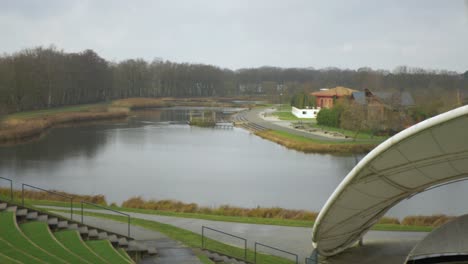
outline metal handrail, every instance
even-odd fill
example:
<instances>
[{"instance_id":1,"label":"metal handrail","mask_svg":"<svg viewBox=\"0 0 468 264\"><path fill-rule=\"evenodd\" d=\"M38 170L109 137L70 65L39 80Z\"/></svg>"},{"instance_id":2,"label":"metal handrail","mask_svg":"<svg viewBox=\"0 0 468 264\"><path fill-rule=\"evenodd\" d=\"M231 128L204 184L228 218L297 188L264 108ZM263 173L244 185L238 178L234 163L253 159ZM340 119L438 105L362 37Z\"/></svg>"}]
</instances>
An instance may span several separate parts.
<instances>
[{"instance_id":1,"label":"metal handrail","mask_svg":"<svg viewBox=\"0 0 468 264\"><path fill-rule=\"evenodd\" d=\"M38 187L23 183L22 184L22 206L24 206L24 194L25 186L35 189L43 191L48 193L51 194L69 199L70 199L70 219L73 219L73 197L69 196L56 192L48 190Z\"/></svg>"},{"instance_id":2,"label":"metal handrail","mask_svg":"<svg viewBox=\"0 0 468 264\"><path fill-rule=\"evenodd\" d=\"M292 253L287 251L270 246L257 242L255 242L254 249L254 263L257 263L257 245L258 245L272 249L278 251L294 256L295 256L296 260L296 264L298 264L299 259L297 254Z\"/></svg>"},{"instance_id":3,"label":"metal handrail","mask_svg":"<svg viewBox=\"0 0 468 264\"><path fill-rule=\"evenodd\" d=\"M232 237L239 239L244 241L244 260L247 261L247 239L234 235L218 230L209 227L203 226L202 227L202 249L205 249L205 240L204 229L207 229L216 232Z\"/></svg>"},{"instance_id":4,"label":"metal handrail","mask_svg":"<svg viewBox=\"0 0 468 264\"><path fill-rule=\"evenodd\" d=\"M7 178L1 177L0 178L1 179L11 182L10 183L10 201L13 201L13 180Z\"/></svg>"},{"instance_id":5,"label":"metal handrail","mask_svg":"<svg viewBox=\"0 0 468 264\"><path fill-rule=\"evenodd\" d=\"M128 220L127 219L128 231L127 236L130 237L130 227L131 219L130 215L113 209L108 208L104 206L88 202L84 201L81 201L81 222L83 225L84 221L84 209L83 204L91 205L92 206L110 211L126 216Z\"/></svg>"}]
</instances>

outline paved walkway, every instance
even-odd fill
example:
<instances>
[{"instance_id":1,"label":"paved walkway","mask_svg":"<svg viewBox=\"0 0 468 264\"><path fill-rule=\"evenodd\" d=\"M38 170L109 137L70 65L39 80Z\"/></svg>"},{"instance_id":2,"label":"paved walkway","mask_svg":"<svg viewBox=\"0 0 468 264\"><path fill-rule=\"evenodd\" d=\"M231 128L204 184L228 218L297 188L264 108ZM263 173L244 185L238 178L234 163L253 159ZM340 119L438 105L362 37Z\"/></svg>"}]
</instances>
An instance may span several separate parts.
<instances>
[{"instance_id":1,"label":"paved walkway","mask_svg":"<svg viewBox=\"0 0 468 264\"><path fill-rule=\"evenodd\" d=\"M311 240L312 227L308 228L304 227L290 227L270 225L262 225L215 221L207 220L153 215L138 213L127 213L132 217L165 223L201 234L201 227L205 226L224 231L247 239L249 248L254 248L254 242L258 242L298 254L302 260L311 254L312 249ZM415 244L428 234L424 232L395 232L371 231L364 236L364 247L355 247L335 257L327 259L325 263L335 264L348 263L375 263L378 258L380 264L392 263L402 263L407 255ZM239 245L239 242L232 240L228 240L211 232L207 232L208 236L228 244ZM89 209L85 211L105 213L101 210ZM380 259L383 255L386 259ZM135 232L132 226L132 233Z\"/></svg>"},{"instance_id":2,"label":"paved walkway","mask_svg":"<svg viewBox=\"0 0 468 264\"><path fill-rule=\"evenodd\" d=\"M318 140L334 141L337 142L344 141L348 141L351 139L333 138L328 136L324 136L289 127L288 128L290 121L275 121L267 119L263 119L260 114L268 110L268 108L253 108L253 109L240 113L251 123L257 124L272 130L283 131L296 135Z\"/></svg>"}]
</instances>

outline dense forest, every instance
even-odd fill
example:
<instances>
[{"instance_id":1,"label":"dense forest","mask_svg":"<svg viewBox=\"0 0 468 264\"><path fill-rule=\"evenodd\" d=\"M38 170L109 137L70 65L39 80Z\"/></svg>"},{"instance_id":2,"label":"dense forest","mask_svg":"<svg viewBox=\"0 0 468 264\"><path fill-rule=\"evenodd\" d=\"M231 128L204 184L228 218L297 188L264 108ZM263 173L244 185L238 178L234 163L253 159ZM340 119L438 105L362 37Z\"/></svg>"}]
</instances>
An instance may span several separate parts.
<instances>
[{"instance_id":1,"label":"dense forest","mask_svg":"<svg viewBox=\"0 0 468 264\"><path fill-rule=\"evenodd\" d=\"M356 70L332 68L321 69L303 68L288 68L264 67L248 69L231 70L209 65L180 63L158 60L149 62L142 59L130 59L119 62L111 62L101 57L94 51L88 50L78 53L67 53L52 46L47 48L39 47L0 56L0 113L5 113L46 108L65 105L91 103L131 97L190 97L256 95L281 100L280 93L284 100L299 92L308 92L325 87L346 86L358 90L369 89L373 91L385 90L392 91L408 90L420 105L426 105L439 110L460 104L466 97L468 86L468 72L460 73L445 71L437 71L401 66L391 71L362 68Z\"/></svg>"}]
</instances>

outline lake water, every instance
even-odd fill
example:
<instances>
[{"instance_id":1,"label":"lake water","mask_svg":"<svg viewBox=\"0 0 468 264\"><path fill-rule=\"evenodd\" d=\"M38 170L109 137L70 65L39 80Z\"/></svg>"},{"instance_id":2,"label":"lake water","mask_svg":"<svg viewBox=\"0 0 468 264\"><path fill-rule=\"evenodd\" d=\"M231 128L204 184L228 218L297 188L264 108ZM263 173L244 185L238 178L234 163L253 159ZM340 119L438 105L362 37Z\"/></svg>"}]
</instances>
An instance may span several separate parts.
<instances>
[{"instance_id":1,"label":"lake water","mask_svg":"<svg viewBox=\"0 0 468 264\"><path fill-rule=\"evenodd\" d=\"M185 120L188 114L188 109L140 111L126 121L108 122L97 124L53 129L47 136L35 142L9 147L0 147L0 176L13 179L18 189L22 182L44 188L82 194L104 194L109 202L119 203L133 196L141 196L147 199L173 199L208 206L217 206L225 204L244 207L271 206L318 211L336 187L355 164L355 157L300 153L262 139L242 129L223 129L201 128L169 122ZM468 204L461 202L468 197L466 190L468 184L464 182L435 189L407 200L390 211L389 215L400 217L410 214L431 214L435 213L462 214L468 210ZM218 113L218 117L228 113L227 109ZM7 186L6 182L0 182L0 186Z\"/></svg>"}]
</instances>

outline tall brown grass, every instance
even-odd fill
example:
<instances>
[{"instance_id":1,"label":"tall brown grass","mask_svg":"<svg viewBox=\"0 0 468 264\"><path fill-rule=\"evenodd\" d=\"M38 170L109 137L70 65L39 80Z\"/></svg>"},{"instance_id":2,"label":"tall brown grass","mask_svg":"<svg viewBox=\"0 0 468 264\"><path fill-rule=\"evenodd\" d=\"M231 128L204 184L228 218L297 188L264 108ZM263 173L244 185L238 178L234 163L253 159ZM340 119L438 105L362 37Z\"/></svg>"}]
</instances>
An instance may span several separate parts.
<instances>
[{"instance_id":1,"label":"tall brown grass","mask_svg":"<svg viewBox=\"0 0 468 264\"><path fill-rule=\"evenodd\" d=\"M194 106L217 107L226 107L239 106L232 103L230 101L238 98L228 98L206 97L180 98L163 97L161 98L128 98L124 99L116 100L112 102L112 106L117 107L125 107L134 110L138 109L151 108L165 107L178 106Z\"/></svg>"},{"instance_id":2,"label":"tall brown grass","mask_svg":"<svg viewBox=\"0 0 468 264\"><path fill-rule=\"evenodd\" d=\"M405 217L402 221L402 225L406 225L425 226L430 226L437 227L442 225L456 218L456 217L452 216L448 216L443 214L436 214L438 215L424 216L419 215L417 216L409 216Z\"/></svg>"},{"instance_id":3,"label":"tall brown grass","mask_svg":"<svg viewBox=\"0 0 468 264\"><path fill-rule=\"evenodd\" d=\"M97 109L90 109L90 111L84 112L71 112L51 114L52 115L32 118L13 118L5 120L0 127L0 143L10 142L14 142L18 141L39 135L48 129L56 125L68 123L74 123L86 121L93 121L107 119L121 118L127 116L129 112L122 109L107 109L103 110Z\"/></svg>"},{"instance_id":4,"label":"tall brown grass","mask_svg":"<svg viewBox=\"0 0 468 264\"><path fill-rule=\"evenodd\" d=\"M64 197L37 190L25 189L24 192L24 198L26 199L48 201L58 201L69 202L70 200ZM100 194L96 195L81 195L69 193L61 191L50 190L61 195L72 197L74 202L84 201L99 204L106 205L107 203L104 195ZM0 188L0 195L6 199L10 197L10 188ZM22 197L22 190L13 190L13 196L15 200L20 201Z\"/></svg>"},{"instance_id":5,"label":"tall brown grass","mask_svg":"<svg viewBox=\"0 0 468 264\"><path fill-rule=\"evenodd\" d=\"M276 207L266 208L259 207L255 208L244 208L226 205L223 205L215 208L207 207L201 207L195 203L185 203L173 200L145 200L140 197L132 197L122 203L122 207L130 208L147 209L173 212L196 213L213 215L234 216L249 217L268 218L285 219L306 220L311 221L315 220L317 213L304 210L297 210L285 209Z\"/></svg>"},{"instance_id":6,"label":"tall brown grass","mask_svg":"<svg viewBox=\"0 0 468 264\"><path fill-rule=\"evenodd\" d=\"M274 131L266 130L268 131L261 131L255 133L256 135L284 146L288 148L300 151L306 153L366 153L375 148L375 144L349 144L344 143L342 144L336 143L332 144L324 142L302 141L296 140L274 133Z\"/></svg>"}]
</instances>

